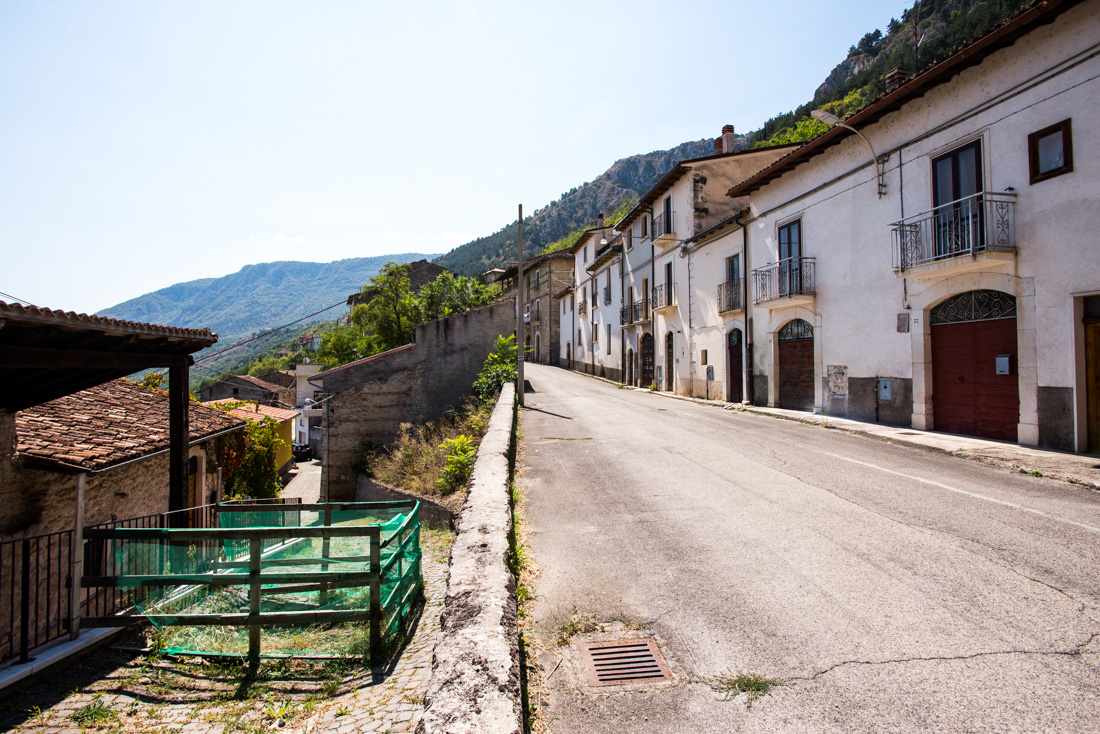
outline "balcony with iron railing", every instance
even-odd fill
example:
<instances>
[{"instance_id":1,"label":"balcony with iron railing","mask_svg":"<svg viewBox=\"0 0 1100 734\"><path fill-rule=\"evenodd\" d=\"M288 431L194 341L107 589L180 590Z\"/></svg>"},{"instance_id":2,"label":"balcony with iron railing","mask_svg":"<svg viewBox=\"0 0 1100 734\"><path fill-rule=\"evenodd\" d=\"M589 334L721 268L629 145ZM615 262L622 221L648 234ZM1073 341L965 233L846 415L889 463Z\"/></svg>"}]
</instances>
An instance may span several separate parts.
<instances>
[{"instance_id":1,"label":"balcony with iron railing","mask_svg":"<svg viewBox=\"0 0 1100 734\"><path fill-rule=\"evenodd\" d=\"M675 307L675 293L674 284L662 284L653 287L652 307L654 311L659 311L663 309Z\"/></svg>"},{"instance_id":2,"label":"balcony with iron railing","mask_svg":"<svg viewBox=\"0 0 1100 734\"><path fill-rule=\"evenodd\" d=\"M989 268L1006 262L1010 267L1016 256L1014 220L1015 193L984 192L960 199L894 223L892 230L894 272L901 277L941 277L945 275Z\"/></svg>"},{"instance_id":3,"label":"balcony with iron railing","mask_svg":"<svg viewBox=\"0 0 1100 734\"><path fill-rule=\"evenodd\" d=\"M725 313L736 312L744 310L744 279L738 278L731 281L719 284L717 292L718 300L718 309L719 313Z\"/></svg>"},{"instance_id":4,"label":"balcony with iron railing","mask_svg":"<svg viewBox=\"0 0 1100 734\"><path fill-rule=\"evenodd\" d=\"M753 270L752 275L754 291L753 300L754 304L769 308L811 303L815 300L815 258L798 257L790 258Z\"/></svg>"},{"instance_id":5,"label":"balcony with iron railing","mask_svg":"<svg viewBox=\"0 0 1100 734\"><path fill-rule=\"evenodd\" d=\"M670 211L654 215L652 219L652 229L651 238L654 244L663 245L668 246L675 242L674 226L675 212Z\"/></svg>"},{"instance_id":6,"label":"balcony with iron railing","mask_svg":"<svg viewBox=\"0 0 1100 734\"><path fill-rule=\"evenodd\" d=\"M640 324L650 322L650 315L649 300L642 299L621 309L621 322L623 325Z\"/></svg>"}]
</instances>

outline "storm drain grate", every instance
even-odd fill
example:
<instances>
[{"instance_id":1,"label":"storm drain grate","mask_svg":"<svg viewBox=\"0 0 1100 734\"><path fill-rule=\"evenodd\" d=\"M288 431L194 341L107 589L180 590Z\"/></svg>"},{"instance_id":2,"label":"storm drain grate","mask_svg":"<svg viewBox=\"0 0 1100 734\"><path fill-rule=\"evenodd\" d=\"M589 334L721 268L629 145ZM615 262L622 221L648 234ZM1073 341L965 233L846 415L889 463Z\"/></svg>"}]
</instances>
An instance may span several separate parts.
<instances>
[{"instance_id":1,"label":"storm drain grate","mask_svg":"<svg viewBox=\"0 0 1100 734\"><path fill-rule=\"evenodd\" d=\"M642 639L605 643L591 643L583 644L581 649L589 676L590 685L597 686L620 685L635 683L652 683L671 680L672 676L653 639Z\"/></svg>"}]
</instances>

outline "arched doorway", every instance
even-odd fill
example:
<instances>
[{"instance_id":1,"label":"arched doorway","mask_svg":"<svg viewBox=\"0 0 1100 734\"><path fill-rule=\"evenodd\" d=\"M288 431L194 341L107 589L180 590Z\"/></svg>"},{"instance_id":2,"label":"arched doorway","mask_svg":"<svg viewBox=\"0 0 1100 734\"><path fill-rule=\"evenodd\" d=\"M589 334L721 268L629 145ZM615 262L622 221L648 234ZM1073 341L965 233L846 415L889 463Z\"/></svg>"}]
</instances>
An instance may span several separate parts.
<instances>
[{"instance_id":1,"label":"arched doorway","mask_svg":"<svg viewBox=\"0 0 1100 734\"><path fill-rule=\"evenodd\" d=\"M730 330L727 337L728 351L728 385L727 398L728 402L743 402L743 381L742 334L741 329L735 329Z\"/></svg>"},{"instance_id":2,"label":"arched doorway","mask_svg":"<svg viewBox=\"0 0 1100 734\"><path fill-rule=\"evenodd\" d=\"M665 390L670 392L674 390L674 335L672 331L668 331L666 335L665 366L664 370L665 374Z\"/></svg>"},{"instance_id":3,"label":"arched doorway","mask_svg":"<svg viewBox=\"0 0 1100 734\"><path fill-rule=\"evenodd\" d=\"M535 342L534 361L542 363L541 341L541 337L540 333L536 332L535 338Z\"/></svg>"},{"instance_id":4,"label":"arched doorway","mask_svg":"<svg viewBox=\"0 0 1100 734\"><path fill-rule=\"evenodd\" d=\"M642 387L648 387L654 384L654 375L655 357L654 338L652 334L647 333L642 336L640 353L641 357L640 382Z\"/></svg>"},{"instance_id":5,"label":"arched doorway","mask_svg":"<svg viewBox=\"0 0 1100 734\"><path fill-rule=\"evenodd\" d=\"M633 349L628 349L626 363L626 371L625 384L630 385L634 385L634 353Z\"/></svg>"},{"instance_id":6,"label":"arched doorway","mask_svg":"<svg viewBox=\"0 0 1100 734\"><path fill-rule=\"evenodd\" d=\"M1018 440L1019 406L1019 390L1017 366L1017 349L1016 298L1010 294L992 290L976 290L955 295L929 310L931 339L933 424L934 430L1011 441Z\"/></svg>"},{"instance_id":7,"label":"arched doorway","mask_svg":"<svg viewBox=\"0 0 1100 734\"><path fill-rule=\"evenodd\" d=\"M784 325L778 333L779 370L779 407L797 410L812 410L814 406L814 334L812 325L805 320L795 319Z\"/></svg>"}]
</instances>

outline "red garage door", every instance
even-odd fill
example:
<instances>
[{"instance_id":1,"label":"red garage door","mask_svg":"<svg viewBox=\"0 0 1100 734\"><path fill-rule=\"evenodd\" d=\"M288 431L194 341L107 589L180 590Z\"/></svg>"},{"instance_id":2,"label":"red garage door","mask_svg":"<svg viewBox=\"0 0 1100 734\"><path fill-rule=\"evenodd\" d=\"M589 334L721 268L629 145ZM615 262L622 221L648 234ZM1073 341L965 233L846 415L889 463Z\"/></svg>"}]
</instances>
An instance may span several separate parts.
<instances>
[{"instance_id":1,"label":"red garage door","mask_svg":"<svg viewBox=\"0 0 1100 734\"><path fill-rule=\"evenodd\" d=\"M971 291L953 297L936 307L931 313L932 393L934 428L939 431L1011 441L1018 440L1019 399L1016 363L1017 349L1015 298L998 291ZM1009 374L997 374L997 356L1009 356Z\"/></svg>"},{"instance_id":2,"label":"red garage door","mask_svg":"<svg viewBox=\"0 0 1100 734\"><path fill-rule=\"evenodd\" d=\"M813 328L807 321L797 319L786 324L779 332L779 407L798 410L814 410L814 340Z\"/></svg>"}]
</instances>

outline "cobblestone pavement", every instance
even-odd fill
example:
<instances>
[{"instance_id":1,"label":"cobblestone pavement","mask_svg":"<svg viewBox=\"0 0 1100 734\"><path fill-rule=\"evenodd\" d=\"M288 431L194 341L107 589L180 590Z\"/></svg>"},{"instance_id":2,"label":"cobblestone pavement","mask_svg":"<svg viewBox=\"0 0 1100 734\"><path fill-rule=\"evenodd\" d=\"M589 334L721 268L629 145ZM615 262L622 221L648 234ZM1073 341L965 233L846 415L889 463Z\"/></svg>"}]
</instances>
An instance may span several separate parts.
<instances>
[{"instance_id":1,"label":"cobblestone pavement","mask_svg":"<svg viewBox=\"0 0 1100 734\"><path fill-rule=\"evenodd\" d=\"M423 565L427 602L413 636L393 667L378 683L372 683L370 672L330 663L264 661L258 676L248 677L238 664L217 664L194 659L147 658L115 647L90 654L66 671L38 682L0 704L0 727L3 731L42 734L75 734L82 731L171 732L182 734L214 734L278 730L298 734L317 732L395 734L414 731L423 713L423 695L427 685L446 587L448 554L453 534L425 530L422 535Z\"/></svg>"}]
</instances>

